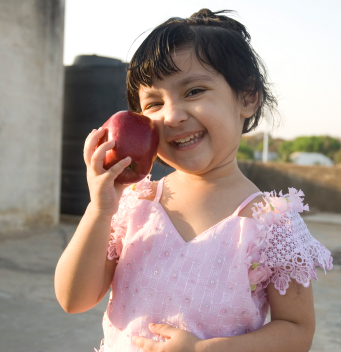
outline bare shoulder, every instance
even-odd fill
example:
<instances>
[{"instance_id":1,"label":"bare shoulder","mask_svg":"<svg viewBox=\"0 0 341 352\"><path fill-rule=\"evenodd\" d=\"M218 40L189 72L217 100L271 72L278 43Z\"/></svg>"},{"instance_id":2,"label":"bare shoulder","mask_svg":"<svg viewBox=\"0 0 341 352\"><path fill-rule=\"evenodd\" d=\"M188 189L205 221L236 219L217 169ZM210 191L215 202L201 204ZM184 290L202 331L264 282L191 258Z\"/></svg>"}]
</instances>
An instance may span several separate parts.
<instances>
[{"instance_id":1,"label":"bare shoulder","mask_svg":"<svg viewBox=\"0 0 341 352\"><path fill-rule=\"evenodd\" d=\"M253 214L252 208L254 207L254 203L263 203L265 206L265 202L263 198L263 195L259 195L256 197L249 203L239 212L239 216L241 217L245 217L252 218L252 214Z\"/></svg>"},{"instance_id":2,"label":"bare shoulder","mask_svg":"<svg viewBox=\"0 0 341 352\"><path fill-rule=\"evenodd\" d=\"M154 200L156 195L157 187L159 181L152 181L151 183L150 190L151 188L151 193L148 195L143 197L139 197L139 199L142 199L152 201Z\"/></svg>"}]
</instances>

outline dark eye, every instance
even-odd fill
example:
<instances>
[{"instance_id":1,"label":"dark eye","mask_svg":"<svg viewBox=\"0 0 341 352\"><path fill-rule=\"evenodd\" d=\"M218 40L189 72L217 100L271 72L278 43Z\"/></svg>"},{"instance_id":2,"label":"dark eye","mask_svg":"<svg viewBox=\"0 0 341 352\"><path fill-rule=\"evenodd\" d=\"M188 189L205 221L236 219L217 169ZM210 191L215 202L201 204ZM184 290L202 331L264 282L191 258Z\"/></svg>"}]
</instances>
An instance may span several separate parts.
<instances>
[{"instance_id":1,"label":"dark eye","mask_svg":"<svg viewBox=\"0 0 341 352\"><path fill-rule=\"evenodd\" d=\"M154 103L147 105L145 108L145 110L148 110L159 105L162 105L159 103Z\"/></svg>"},{"instance_id":2,"label":"dark eye","mask_svg":"<svg viewBox=\"0 0 341 352\"><path fill-rule=\"evenodd\" d=\"M188 96L190 96L198 94L204 91L202 90L204 89L194 88L196 89L192 89L188 94Z\"/></svg>"}]
</instances>

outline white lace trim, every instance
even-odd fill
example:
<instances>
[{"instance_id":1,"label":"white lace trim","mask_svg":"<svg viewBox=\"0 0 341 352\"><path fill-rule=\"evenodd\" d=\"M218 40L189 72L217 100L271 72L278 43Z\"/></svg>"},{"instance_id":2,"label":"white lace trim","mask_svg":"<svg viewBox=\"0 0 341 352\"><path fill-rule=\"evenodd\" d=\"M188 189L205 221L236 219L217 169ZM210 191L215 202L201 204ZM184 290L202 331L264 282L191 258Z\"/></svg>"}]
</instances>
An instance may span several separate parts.
<instances>
[{"instance_id":1,"label":"white lace trim","mask_svg":"<svg viewBox=\"0 0 341 352\"><path fill-rule=\"evenodd\" d=\"M253 217L256 221L259 232L257 239L248 250L249 278L252 271L252 264L259 263L260 269L268 272L267 277L260 275L262 281L254 283L253 289L255 293L266 287L271 281L282 296L284 295L289 286L289 282L293 279L305 287L309 286L311 278L317 280L316 269L317 265L326 271L326 269L331 270L333 266L331 254L322 244L312 237L299 213L309 209L308 205L303 205L303 199L304 193L293 188L289 188L289 193L284 195L280 192L278 198L276 192L269 193L265 192L265 205L262 203L255 204L253 211Z\"/></svg>"}]
</instances>

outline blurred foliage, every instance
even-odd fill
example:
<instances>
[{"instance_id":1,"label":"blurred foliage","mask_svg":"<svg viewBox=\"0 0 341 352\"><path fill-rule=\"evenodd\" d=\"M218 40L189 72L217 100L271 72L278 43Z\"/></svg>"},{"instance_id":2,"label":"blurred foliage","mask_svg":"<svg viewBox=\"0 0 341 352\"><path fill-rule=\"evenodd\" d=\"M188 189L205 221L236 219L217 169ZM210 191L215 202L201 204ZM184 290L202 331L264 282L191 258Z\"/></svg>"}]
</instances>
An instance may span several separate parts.
<instances>
[{"instance_id":1,"label":"blurred foliage","mask_svg":"<svg viewBox=\"0 0 341 352\"><path fill-rule=\"evenodd\" d=\"M237 160L254 160L254 152L252 147L243 141L241 141L237 154Z\"/></svg>"},{"instance_id":2,"label":"blurred foliage","mask_svg":"<svg viewBox=\"0 0 341 352\"><path fill-rule=\"evenodd\" d=\"M341 149L340 149L334 154L333 159L336 164L341 164Z\"/></svg>"},{"instance_id":3,"label":"blurred foliage","mask_svg":"<svg viewBox=\"0 0 341 352\"><path fill-rule=\"evenodd\" d=\"M293 141L284 141L279 145L278 150L279 160L286 162L291 162L290 157L290 156L293 152Z\"/></svg>"},{"instance_id":4,"label":"blurred foliage","mask_svg":"<svg viewBox=\"0 0 341 352\"><path fill-rule=\"evenodd\" d=\"M271 151L277 151L278 145L276 149L276 140L272 139L270 135L269 137L268 142L268 150ZM255 150L259 151L263 151L263 147L264 141L260 141L262 142L259 142L255 149ZM275 149L277 150L274 150Z\"/></svg>"},{"instance_id":5,"label":"blurred foliage","mask_svg":"<svg viewBox=\"0 0 341 352\"><path fill-rule=\"evenodd\" d=\"M297 151L302 152L310 152L321 153L327 156L336 162L337 162L334 158L339 154L337 154L341 149L341 145L340 141L334 138L327 136L313 136L309 137L299 137L292 141L285 141L280 144L278 148L278 152L280 160L286 162L290 161L290 154Z\"/></svg>"},{"instance_id":6,"label":"blurred foliage","mask_svg":"<svg viewBox=\"0 0 341 352\"><path fill-rule=\"evenodd\" d=\"M242 142L243 142L248 145L254 150L252 151L262 151L263 149L263 141L264 137L263 133L258 133L258 134L250 136L244 135L242 138ZM268 142L269 140L268 148L269 152L277 152L278 147L284 140L280 138L273 138L270 134L269 137Z\"/></svg>"},{"instance_id":7,"label":"blurred foliage","mask_svg":"<svg viewBox=\"0 0 341 352\"><path fill-rule=\"evenodd\" d=\"M279 161L290 162L290 156L292 153L297 151L302 152L312 152L324 154L333 160L336 164L341 162L341 140L327 136L299 137L291 141L284 140L279 138L273 138L269 134L269 152L277 152ZM263 133L259 133L251 136L243 135L241 143L238 151L237 158L240 160L255 160L253 155L254 151L263 151Z\"/></svg>"},{"instance_id":8,"label":"blurred foliage","mask_svg":"<svg viewBox=\"0 0 341 352\"><path fill-rule=\"evenodd\" d=\"M264 145L263 141L262 141L258 143L255 148L256 151L262 151L263 149L263 143ZM269 139L269 147L272 141L272 139Z\"/></svg>"}]
</instances>

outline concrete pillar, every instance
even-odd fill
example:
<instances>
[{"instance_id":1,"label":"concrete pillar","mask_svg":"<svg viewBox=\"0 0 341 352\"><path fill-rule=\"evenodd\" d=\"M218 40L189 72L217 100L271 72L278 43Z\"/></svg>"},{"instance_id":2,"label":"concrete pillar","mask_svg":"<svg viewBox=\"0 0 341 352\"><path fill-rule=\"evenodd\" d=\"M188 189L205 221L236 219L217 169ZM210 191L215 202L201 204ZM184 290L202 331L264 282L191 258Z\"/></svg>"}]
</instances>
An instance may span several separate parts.
<instances>
[{"instance_id":1,"label":"concrete pillar","mask_svg":"<svg viewBox=\"0 0 341 352\"><path fill-rule=\"evenodd\" d=\"M0 151L0 232L16 231L31 227L56 225L59 220L61 148L63 93L64 70L63 65L64 11L65 0L0 0Z\"/></svg>"}]
</instances>

